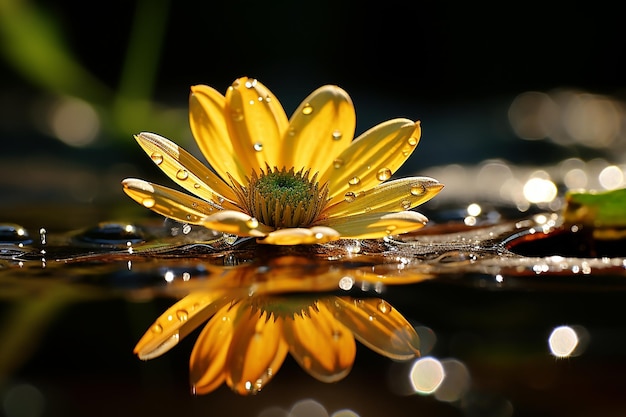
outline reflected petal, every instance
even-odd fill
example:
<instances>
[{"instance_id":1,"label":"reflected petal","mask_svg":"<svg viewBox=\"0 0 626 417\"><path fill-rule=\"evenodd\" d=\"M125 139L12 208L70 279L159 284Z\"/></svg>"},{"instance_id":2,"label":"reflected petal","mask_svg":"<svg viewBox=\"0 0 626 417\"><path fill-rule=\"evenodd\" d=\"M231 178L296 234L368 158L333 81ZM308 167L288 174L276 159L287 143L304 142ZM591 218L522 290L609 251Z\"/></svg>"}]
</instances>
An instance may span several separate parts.
<instances>
[{"instance_id":1,"label":"reflected petal","mask_svg":"<svg viewBox=\"0 0 626 417\"><path fill-rule=\"evenodd\" d=\"M240 394L254 394L263 388L272 378L280 368L288 352L288 347L282 336L283 323L281 319L273 320L268 312L251 311L243 306L238 310L242 313L238 315L230 350L228 354L226 366L226 382L234 391Z\"/></svg>"},{"instance_id":2,"label":"reflected petal","mask_svg":"<svg viewBox=\"0 0 626 417\"><path fill-rule=\"evenodd\" d=\"M220 386L225 379L225 366L227 354L231 343L233 332L233 325L237 314L238 306L233 306L229 304L222 307L221 310L214 315L201 332L193 348L190 359L190 381L194 392L199 395L208 393Z\"/></svg>"},{"instance_id":3,"label":"reflected petal","mask_svg":"<svg viewBox=\"0 0 626 417\"><path fill-rule=\"evenodd\" d=\"M330 310L334 312L334 317L349 328L360 342L374 351L390 358L400 360L407 360L419 356L420 340L413 326L394 308L385 300L373 298L367 299L353 299L341 297L336 297L332 299L327 299L323 301Z\"/></svg>"},{"instance_id":4,"label":"reflected petal","mask_svg":"<svg viewBox=\"0 0 626 417\"><path fill-rule=\"evenodd\" d=\"M297 315L292 319L284 319L285 326L284 334L292 355L304 370L314 377L324 382L336 382L348 375L353 365L356 353L356 346L354 337L348 328L335 319L324 304L319 304L317 311L309 310L310 317L306 315Z\"/></svg>"},{"instance_id":5,"label":"reflected petal","mask_svg":"<svg viewBox=\"0 0 626 417\"><path fill-rule=\"evenodd\" d=\"M198 291L189 294L169 308L156 320L135 346L134 353L138 355L140 359L147 360L157 357L168 351L187 335L214 314L222 306L233 298L226 290L217 291L205 292Z\"/></svg>"},{"instance_id":6,"label":"reflected petal","mask_svg":"<svg viewBox=\"0 0 626 417\"><path fill-rule=\"evenodd\" d=\"M294 167L296 171L310 169L312 174L324 172L332 160L348 147L352 141L356 125L356 116L353 104L348 94L342 89L333 85L327 85L317 89L306 98L298 107L290 120L289 128L283 141L283 161L287 167Z\"/></svg>"}]
</instances>

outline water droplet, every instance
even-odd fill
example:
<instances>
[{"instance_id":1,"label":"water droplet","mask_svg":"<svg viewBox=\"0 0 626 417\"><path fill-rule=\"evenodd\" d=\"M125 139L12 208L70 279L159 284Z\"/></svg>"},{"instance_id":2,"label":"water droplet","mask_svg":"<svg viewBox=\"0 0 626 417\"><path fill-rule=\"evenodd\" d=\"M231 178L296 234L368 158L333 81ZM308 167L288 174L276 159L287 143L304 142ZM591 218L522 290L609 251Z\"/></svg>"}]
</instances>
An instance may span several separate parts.
<instances>
[{"instance_id":1,"label":"water droplet","mask_svg":"<svg viewBox=\"0 0 626 417\"><path fill-rule=\"evenodd\" d=\"M345 201L349 203L353 202L356 198L357 196L354 192L348 191L350 192L346 192L344 196Z\"/></svg>"},{"instance_id":2,"label":"water droplet","mask_svg":"<svg viewBox=\"0 0 626 417\"><path fill-rule=\"evenodd\" d=\"M252 88L254 88L257 84L257 80L255 79L248 79L245 83L245 87L249 89Z\"/></svg>"},{"instance_id":3,"label":"water droplet","mask_svg":"<svg viewBox=\"0 0 626 417\"><path fill-rule=\"evenodd\" d=\"M176 312L176 315L179 321L183 322L187 320L189 316L187 311L182 309Z\"/></svg>"},{"instance_id":4,"label":"water droplet","mask_svg":"<svg viewBox=\"0 0 626 417\"><path fill-rule=\"evenodd\" d=\"M338 341L341 337L342 336L342 332L339 330L336 329L332 331L332 334L331 334L334 341Z\"/></svg>"},{"instance_id":5,"label":"water droplet","mask_svg":"<svg viewBox=\"0 0 626 417\"><path fill-rule=\"evenodd\" d=\"M262 151L263 149L263 144L259 142L256 142L253 146L254 150L258 152Z\"/></svg>"},{"instance_id":6,"label":"water droplet","mask_svg":"<svg viewBox=\"0 0 626 417\"><path fill-rule=\"evenodd\" d=\"M201 185L199 183L195 183L193 187L196 189L197 189L201 188Z\"/></svg>"},{"instance_id":7,"label":"water droplet","mask_svg":"<svg viewBox=\"0 0 626 417\"><path fill-rule=\"evenodd\" d=\"M163 332L163 327L159 324L157 323L152 326L151 331L154 333L159 334Z\"/></svg>"},{"instance_id":8,"label":"water droplet","mask_svg":"<svg viewBox=\"0 0 626 417\"><path fill-rule=\"evenodd\" d=\"M405 210L406 210L410 209L411 205L411 202L408 200L402 200L401 203L401 207Z\"/></svg>"},{"instance_id":9,"label":"water droplet","mask_svg":"<svg viewBox=\"0 0 626 417\"><path fill-rule=\"evenodd\" d=\"M369 206L368 206L364 208L364 212L366 213L371 211L373 209Z\"/></svg>"},{"instance_id":10,"label":"water droplet","mask_svg":"<svg viewBox=\"0 0 626 417\"><path fill-rule=\"evenodd\" d=\"M272 102L270 101L272 100L270 95L266 95L264 99L266 103Z\"/></svg>"},{"instance_id":11,"label":"water droplet","mask_svg":"<svg viewBox=\"0 0 626 417\"><path fill-rule=\"evenodd\" d=\"M392 309L391 305L384 300L381 300L377 306L377 310L382 313L385 314L389 313Z\"/></svg>"},{"instance_id":12,"label":"water droplet","mask_svg":"<svg viewBox=\"0 0 626 417\"><path fill-rule=\"evenodd\" d=\"M355 176L348 181L349 185L355 186L353 185L358 185L360 182L361 181L359 177Z\"/></svg>"},{"instance_id":13,"label":"water droplet","mask_svg":"<svg viewBox=\"0 0 626 417\"><path fill-rule=\"evenodd\" d=\"M397 228L397 226L393 225L389 225L386 229L386 233L388 234L392 234Z\"/></svg>"},{"instance_id":14,"label":"water droplet","mask_svg":"<svg viewBox=\"0 0 626 417\"><path fill-rule=\"evenodd\" d=\"M147 208L151 208L155 206L156 202L153 198L146 198L142 200L142 202L143 206Z\"/></svg>"},{"instance_id":15,"label":"water droplet","mask_svg":"<svg viewBox=\"0 0 626 417\"><path fill-rule=\"evenodd\" d=\"M390 169L388 168L381 168L377 173L377 179L380 181L385 181L389 179L392 175L392 173Z\"/></svg>"},{"instance_id":16,"label":"water droplet","mask_svg":"<svg viewBox=\"0 0 626 417\"><path fill-rule=\"evenodd\" d=\"M332 139L336 141L339 141L342 137L343 136L341 131L337 130L336 130L332 132Z\"/></svg>"},{"instance_id":17,"label":"water droplet","mask_svg":"<svg viewBox=\"0 0 626 417\"><path fill-rule=\"evenodd\" d=\"M343 166L344 162L344 160L340 158L338 158L333 161L333 165L335 169L338 169Z\"/></svg>"},{"instance_id":18,"label":"water droplet","mask_svg":"<svg viewBox=\"0 0 626 417\"><path fill-rule=\"evenodd\" d=\"M176 174L176 178L180 180L185 180L188 178L188 174L187 170L183 169L179 169Z\"/></svg>"},{"instance_id":19,"label":"water droplet","mask_svg":"<svg viewBox=\"0 0 626 417\"><path fill-rule=\"evenodd\" d=\"M255 218L250 218L250 219L246 221L246 226L251 229L254 229L258 227L259 225L259 223L257 219Z\"/></svg>"},{"instance_id":20,"label":"water droplet","mask_svg":"<svg viewBox=\"0 0 626 417\"><path fill-rule=\"evenodd\" d=\"M296 129L295 129L292 127L291 126L288 130L288 136L290 137L294 137L296 134Z\"/></svg>"},{"instance_id":21,"label":"water droplet","mask_svg":"<svg viewBox=\"0 0 626 417\"><path fill-rule=\"evenodd\" d=\"M411 137L409 139L408 137L407 143L411 146L416 146L418 142L417 138Z\"/></svg>"},{"instance_id":22,"label":"water droplet","mask_svg":"<svg viewBox=\"0 0 626 417\"><path fill-rule=\"evenodd\" d=\"M155 164L158 165L162 164L163 160L163 156L161 153L157 152L153 152L150 157Z\"/></svg>"},{"instance_id":23,"label":"water droplet","mask_svg":"<svg viewBox=\"0 0 626 417\"><path fill-rule=\"evenodd\" d=\"M421 184L413 184L410 189L410 193L415 196L418 196L424 194L426 191L425 187Z\"/></svg>"},{"instance_id":24,"label":"water droplet","mask_svg":"<svg viewBox=\"0 0 626 417\"><path fill-rule=\"evenodd\" d=\"M313 107L308 103L302 108L302 113L305 115L310 115L313 111Z\"/></svg>"},{"instance_id":25,"label":"water droplet","mask_svg":"<svg viewBox=\"0 0 626 417\"><path fill-rule=\"evenodd\" d=\"M242 113L241 109L236 109L231 112L231 117L233 121L237 122L241 122L244 118L243 111Z\"/></svg>"}]
</instances>

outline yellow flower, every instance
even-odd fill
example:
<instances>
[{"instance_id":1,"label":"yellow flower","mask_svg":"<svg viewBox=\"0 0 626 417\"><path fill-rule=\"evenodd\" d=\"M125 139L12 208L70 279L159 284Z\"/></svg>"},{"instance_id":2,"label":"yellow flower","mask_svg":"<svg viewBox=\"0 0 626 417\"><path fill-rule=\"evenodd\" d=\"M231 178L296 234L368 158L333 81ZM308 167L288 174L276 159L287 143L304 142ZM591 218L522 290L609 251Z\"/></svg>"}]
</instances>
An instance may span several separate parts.
<instances>
[{"instance_id":1,"label":"yellow flower","mask_svg":"<svg viewBox=\"0 0 626 417\"><path fill-rule=\"evenodd\" d=\"M221 232L258 238L261 243L285 245L321 243L343 238L376 238L417 230L427 222L426 217L410 209L432 199L444 185L429 177L411 177L387 181L415 150L421 135L420 123L402 118L394 119L375 126L352 141L356 124L355 110L348 94L338 86L326 85L309 94L289 119L276 97L259 81L244 77L233 82L224 96L209 86L199 85L190 88L190 126L196 142L212 169L208 168L186 151L167 139L152 133L140 133L134 137L152 160L176 183L197 197L138 179L130 178L123 181L124 191L133 199L156 212L182 222L201 225Z\"/></svg>"}]
</instances>

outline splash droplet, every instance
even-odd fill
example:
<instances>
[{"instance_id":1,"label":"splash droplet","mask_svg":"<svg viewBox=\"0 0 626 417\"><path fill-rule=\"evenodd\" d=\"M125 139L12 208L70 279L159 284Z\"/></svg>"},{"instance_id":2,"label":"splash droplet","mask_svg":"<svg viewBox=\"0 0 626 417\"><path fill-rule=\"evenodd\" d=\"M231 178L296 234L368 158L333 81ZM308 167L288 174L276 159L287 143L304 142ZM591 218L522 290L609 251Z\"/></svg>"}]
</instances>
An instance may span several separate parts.
<instances>
[{"instance_id":1,"label":"splash droplet","mask_svg":"<svg viewBox=\"0 0 626 417\"><path fill-rule=\"evenodd\" d=\"M342 136L343 136L341 131L337 130L336 130L332 132L332 139L336 141L337 141L341 140Z\"/></svg>"},{"instance_id":2,"label":"splash droplet","mask_svg":"<svg viewBox=\"0 0 626 417\"><path fill-rule=\"evenodd\" d=\"M346 192L344 196L345 201L349 203L354 201L356 199L357 195L353 192L349 191L350 192Z\"/></svg>"},{"instance_id":3,"label":"splash droplet","mask_svg":"<svg viewBox=\"0 0 626 417\"><path fill-rule=\"evenodd\" d=\"M415 196L418 196L424 194L426 191L425 187L423 185L419 184L413 184L410 189L410 193Z\"/></svg>"},{"instance_id":4,"label":"splash droplet","mask_svg":"<svg viewBox=\"0 0 626 417\"><path fill-rule=\"evenodd\" d=\"M147 208L151 208L155 206L156 202L154 199L150 198L146 198L142 200L142 202L143 206Z\"/></svg>"},{"instance_id":5,"label":"splash droplet","mask_svg":"<svg viewBox=\"0 0 626 417\"><path fill-rule=\"evenodd\" d=\"M385 181L389 179L392 175L392 173L390 169L388 168L381 168L377 173L377 179L380 181Z\"/></svg>"},{"instance_id":6,"label":"splash droplet","mask_svg":"<svg viewBox=\"0 0 626 417\"><path fill-rule=\"evenodd\" d=\"M310 115L313 111L313 107L308 103L306 103L304 107L302 109L302 113L305 115Z\"/></svg>"},{"instance_id":7,"label":"splash droplet","mask_svg":"<svg viewBox=\"0 0 626 417\"><path fill-rule=\"evenodd\" d=\"M253 147L256 152L259 152L263 150L263 144L259 142L256 142L253 146Z\"/></svg>"},{"instance_id":8,"label":"splash droplet","mask_svg":"<svg viewBox=\"0 0 626 417\"><path fill-rule=\"evenodd\" d=\"M151 158L153 162L157 165L158 165L162 164L163 160L163 156L162 154L157 152L153 152L151 155Z\"/></svg>"},{"instance_id":9,"label":"splash droplet","mask_svg":"<svg viewBox=\"0 0 626 417\"><path fill-rule=\"evenodd\" d=\"M360 179L359 177L355 176L348 181L349 185L350 185L354 186L359 184L361 180Z\"/></svg>"},{"instance_id":10,"label":"splash droplet","mask_svg":"<svg viewBox=\"0 0 626 417\"><path fill-rule=\"evenodd\" d=\"M176 174L176 178L180 180L185 180L188 178L188 174L187 170L183 169L179 169Z\"/></svg>"}]
</instances>

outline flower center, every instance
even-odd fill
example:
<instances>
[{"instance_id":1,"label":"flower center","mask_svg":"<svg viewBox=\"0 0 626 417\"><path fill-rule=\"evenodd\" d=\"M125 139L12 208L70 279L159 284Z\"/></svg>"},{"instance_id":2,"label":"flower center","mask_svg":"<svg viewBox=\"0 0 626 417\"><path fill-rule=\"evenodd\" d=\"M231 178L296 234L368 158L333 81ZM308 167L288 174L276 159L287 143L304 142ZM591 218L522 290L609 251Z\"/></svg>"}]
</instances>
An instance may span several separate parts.
<instances>
[{"instance_id":1,"label":"flower center","mask_svg":"<svg viewBox=\"0 0 626 417\"><path fill-rule=\"evenodd\" d=\"M311 313L318 311L318 299L309 297L287 296L289 297L274 296L268 297L260 296L251 298L251 306L253 311L265 312L270 317L288 319L292 319L296 316L306 316L310 317Z\"/></svg>"},{"instance_id":2,"label":"flower center","mask_svg":"<svg viewBox=\"0 0 626 417\"><path fill-rule=\"evenodd\" d=\"M301 171L295 172L293 168L287 171L284 167L280 170L267 167L265 171L261 169L259 174L253 172L249 182L248 187L240 186L234 188L244 209L261 223L277 228L306 227L316 220L328 201L328 189L326 185L320 186L316 180L317 173L309 180L309 171Z\"/></svg>"}]
</instances>

